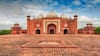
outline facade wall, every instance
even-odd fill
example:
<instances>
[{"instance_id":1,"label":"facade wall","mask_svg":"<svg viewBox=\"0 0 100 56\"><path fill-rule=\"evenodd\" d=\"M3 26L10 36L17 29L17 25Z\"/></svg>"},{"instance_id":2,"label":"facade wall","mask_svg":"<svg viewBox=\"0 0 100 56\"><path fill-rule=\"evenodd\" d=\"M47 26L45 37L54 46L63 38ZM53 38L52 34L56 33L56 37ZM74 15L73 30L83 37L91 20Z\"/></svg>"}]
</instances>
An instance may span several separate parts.
<instances>
[{"instance_id":1,"label":"facade wall","mask_svg":"<svg viewBox=\"0 0 100 56\"><path fill-rule=\"evenodd\" d=\"M46 17L40 16L39 17L34 19L34 17L32 20L30 16L27 16L27 30L20 29L22 28L17 24L14 25L13 28L19 28L17 29L10 29L12 30L11 33L14 34L19 34L23 33L32 34L52 34L50 33L59 34L77 34L77 15L74 15L74 18L68 18L64 16L65 15L58 17L60 16L55 15L57 14L53 12L50 12Z\"/></svg>"},{"instance_id":2,"label":"facade wall","mask_svg":"<svg viewBox=\"0 0 100 56\"><path fill-rule=\"evenodd\" d=\"M27 33L30 34L36 34L36 30L39 29L40 30L40 34L48 34L48 25L52 24L56 25L56 33L54 34L64 34L64 30L67 29L69 34L76 34L77 32L77 19L75 19L69 20L68 18L64 19L60 17L54 17L50 18L49 17L45 18L35 19L30 20L32 19L27 19Z\"/></svg>"}]
</instances>

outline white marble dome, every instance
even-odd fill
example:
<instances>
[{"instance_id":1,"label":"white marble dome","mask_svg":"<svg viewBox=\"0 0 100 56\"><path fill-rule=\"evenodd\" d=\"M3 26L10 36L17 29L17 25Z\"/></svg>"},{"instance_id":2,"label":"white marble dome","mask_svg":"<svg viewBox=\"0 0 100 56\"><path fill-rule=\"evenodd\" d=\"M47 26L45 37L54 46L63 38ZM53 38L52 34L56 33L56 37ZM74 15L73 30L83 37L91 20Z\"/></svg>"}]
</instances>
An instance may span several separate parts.
<instances>
[{"instance_id":1,"label":"white marble dome","mask_svg":"<svg viewBox=\"0 0 100 56\"><path fill-rule=\"evenodd\" d=\"M48 17L57 17L57 14L53 11L52 11L48 13L47 16Z\"/></svg>"}]
</instances>

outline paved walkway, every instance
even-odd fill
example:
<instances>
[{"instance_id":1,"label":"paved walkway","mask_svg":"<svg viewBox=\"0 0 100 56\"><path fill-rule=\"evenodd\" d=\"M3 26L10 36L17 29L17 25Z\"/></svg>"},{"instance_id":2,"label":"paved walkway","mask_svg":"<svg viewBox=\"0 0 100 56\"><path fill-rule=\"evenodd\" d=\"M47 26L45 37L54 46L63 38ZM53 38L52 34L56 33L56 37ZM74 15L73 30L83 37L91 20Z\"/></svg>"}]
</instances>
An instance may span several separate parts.
<instances>
[{"instance_id":1,"label":"paved walkway","mask_svg":"<svg viewBox=\"0 0 100 56\"><path fill-rule=\"evenodd\" d=\"M75 45L69 40L66 40L66 41L62 38L60 38L65 36L61 36L55 35L56 36L48 35L48 37L46 36L41 35L43 36L35 36L36 39L33 39L29 40L29 42L21 46L22 50L21 54L18 56L76 56L74 55L79 56L83 56L81 52L80 48L79 48ZM31 37L33 37L32 35Z\"/></svg>"},{"instance_id":2,"label":"paved walkway","mask_svg":"<svg viewBox=\"0 0 100 56\"><path fill-rule=\"evenodd\" d=\"M0 56L100 56L100 35L73 35L75 34L71 35L70 34L68 35L59 35L61 34L57 35L56 34L54 35L34 35L36 36L32 35L26 35L20 34L22 35L4 35L0 36Z\"/></svg>"}]
</instances>

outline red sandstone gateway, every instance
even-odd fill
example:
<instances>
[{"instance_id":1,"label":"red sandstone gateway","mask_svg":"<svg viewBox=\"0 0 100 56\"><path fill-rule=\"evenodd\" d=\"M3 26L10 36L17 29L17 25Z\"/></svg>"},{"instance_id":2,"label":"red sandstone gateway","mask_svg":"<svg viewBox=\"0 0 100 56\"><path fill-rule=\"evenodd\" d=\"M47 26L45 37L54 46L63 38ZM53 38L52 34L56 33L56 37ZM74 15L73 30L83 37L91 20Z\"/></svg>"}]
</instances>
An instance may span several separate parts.
<instances>
[{"instance_id":1,"label":"red sandstone gateway","mask_svg":"<svg viewBox=\"0 0 100 56\"><path fill-rule=\"evenodd\" d=\"M21 27L20 28L18 24L13 25L15 26L13 28L12 26L12 30L11 33L14 34L18 34L19 32L19 34L23 33L32 34L76 34L77 32L77 15L74 15L74 16L73 20L72 18L68 18L65 16L64 15L58 16L57 15L54 11L50 11L52 12L48 13L46 17L42 16L44 15L40 15L36 18L31 19L30 16L27 16L27 30L22 30Z\"/></svg>"},{"instance_id":2,"label":"red sandstone gateway","mask_svg":"<svg viewBox=\"0 0 100 56\"><path fill-rule=\"evenodd\" d=\"M74 16L73 20L72 18L68 18L65 16L64 15L58 16L57 15L54 11L50 11L52 12L48 13L46 17L43 17L43 15L40 15L36 18L31 19L30 16L27 16L27 30L22 30L21 27L20 28L18 24L13 25L15 26L13 28L12 26L12 30L11 33L14 34L18 34L19 32L19 34L23 33L32 34L76 34L77 32L77 15L74 15Z\"/></svg>"}]
</instances>

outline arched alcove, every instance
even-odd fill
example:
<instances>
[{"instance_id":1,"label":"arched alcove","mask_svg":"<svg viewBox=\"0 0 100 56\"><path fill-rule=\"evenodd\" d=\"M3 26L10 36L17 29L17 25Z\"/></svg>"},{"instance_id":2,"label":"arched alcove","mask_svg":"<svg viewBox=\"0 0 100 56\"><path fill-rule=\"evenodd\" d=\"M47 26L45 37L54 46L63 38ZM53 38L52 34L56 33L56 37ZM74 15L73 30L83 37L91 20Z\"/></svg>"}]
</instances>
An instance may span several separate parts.
<instances>
[{"instance_id":1,"label":"arched alcove","mask_svg":"<svg viewBox=\"0 0 100 56\"><path fill-rule=\"evenodd\" d=\"M48 31L47 29L48 34L55 34L56 32L56 25L54 24L49 24L48 27Z\"/></svg>"},{"instance_id":2,"label":"arched alcove","mask_svg":"<svg viewBox=\"0 0 100 56\"><path fill-rule=\"evenodd\" d=\"M64 34L68 34L68 30L66 29L64 29Z\"/></svg>"},{"instance_id":3,"label":"arched alcove","mask_svg":"<svg viewBox=\"0 0 100 56\"><path fill-rule=\"evenodd\" d=\"M40 29L37 29L36 32L36 34L40 34Z\"/></svg>"}]
</instances>

